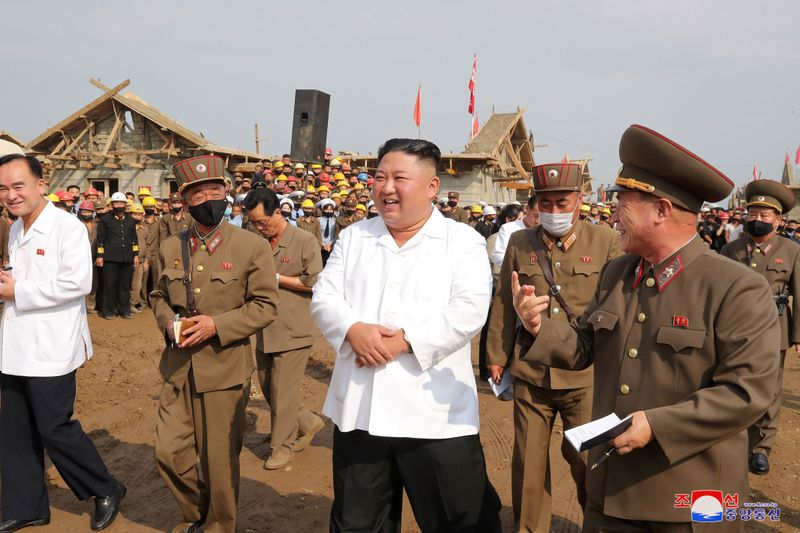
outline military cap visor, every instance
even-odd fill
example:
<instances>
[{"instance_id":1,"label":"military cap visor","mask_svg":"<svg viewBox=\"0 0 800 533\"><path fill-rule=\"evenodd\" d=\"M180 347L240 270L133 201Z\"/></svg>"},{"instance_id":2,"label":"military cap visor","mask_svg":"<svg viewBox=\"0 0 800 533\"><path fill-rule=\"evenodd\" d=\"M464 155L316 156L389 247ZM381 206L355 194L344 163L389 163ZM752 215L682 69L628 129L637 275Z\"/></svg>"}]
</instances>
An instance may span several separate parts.
<instances>
[{"instance_id":1,"label":"military cap visor","mask_svg":"<svg viewBox=\"0 0 800 533\"><path fill-rule=\"evenodd\" d=\"M704 202L717 202L727 197L734 187L733 182L717 169L693 153L666 137L644 126L632 125L624 133L620 141L619 153L622 164L614 185L609 190L610 192L637 191L668 199L674 204L695 213L699 212Z\"/></svg>"},{"instance_id":2,"label":"military cap visor","mask_svg":"<svg viewBox=\"0 0 800 533\"><path fill-rule=\"evenodd\" d=\"M795 205L796 199L792 191L782 184L778 182L770 180L758 180L748 183L745 189L745 195L748 207L768 207L774 209L780 214L786 213L792 209Z\"/></svg>"}]
</instances>

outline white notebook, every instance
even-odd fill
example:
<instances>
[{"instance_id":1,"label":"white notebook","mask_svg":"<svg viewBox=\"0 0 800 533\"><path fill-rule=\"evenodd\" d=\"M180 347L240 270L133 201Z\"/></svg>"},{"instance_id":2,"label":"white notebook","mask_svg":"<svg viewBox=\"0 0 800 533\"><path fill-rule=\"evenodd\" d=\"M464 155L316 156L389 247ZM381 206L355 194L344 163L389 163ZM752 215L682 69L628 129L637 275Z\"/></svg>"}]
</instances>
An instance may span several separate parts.
<instances>
[{"instance_id":1,"label":"white notebook","mask_svg":"<svg viewBox=\"0 0 800 533\"><path fill-rule=\"evenodd\" d=\"M581 452L600 444L606 443L624 432L633 423L630 415L621 420L616 414L612 413L604 417L565 431L565 436L567 439L577 451Z\"/></svg>"}]
</instances>

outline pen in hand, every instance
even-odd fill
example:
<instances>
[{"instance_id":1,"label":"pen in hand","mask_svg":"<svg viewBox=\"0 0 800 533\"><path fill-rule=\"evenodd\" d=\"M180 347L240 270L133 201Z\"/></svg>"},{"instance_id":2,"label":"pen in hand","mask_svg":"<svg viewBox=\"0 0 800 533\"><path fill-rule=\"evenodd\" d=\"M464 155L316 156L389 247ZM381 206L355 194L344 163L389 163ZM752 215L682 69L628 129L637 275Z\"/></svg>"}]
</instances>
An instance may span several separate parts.
<instances>
[{"instance_id":1,"label":"pen in hand","mask_svg":"<svg viewBox=\"0 0 800 533\"><path fill-rule=\"evenodd\" d=\"M603 463L608 460L611 455L616 452L616 448L612 447L598 460L598 461L591 465L590 470L591 471L593 471L599 466Z\"/></svg>"}]
</instances>

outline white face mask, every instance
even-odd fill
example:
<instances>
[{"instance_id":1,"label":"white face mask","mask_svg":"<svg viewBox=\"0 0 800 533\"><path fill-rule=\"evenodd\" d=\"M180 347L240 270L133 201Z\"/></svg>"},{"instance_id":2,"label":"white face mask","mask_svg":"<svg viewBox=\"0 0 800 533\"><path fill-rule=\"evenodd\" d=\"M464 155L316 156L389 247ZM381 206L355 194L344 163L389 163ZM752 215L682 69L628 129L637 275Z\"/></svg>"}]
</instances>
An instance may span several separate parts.
<instances>
[{"instance_id":1,"label":"white face mask","mask_svg":"<svg viewBox=\"0 0 800 533\"><path fill-rule=\"evenodd\" d=\"M573 225L573 220L574 212L566 213L551 213L539 212L539 220L542 227L551 235L555 237L561 237L567 234L567 233Z\"/></svg>"}]
</instances>

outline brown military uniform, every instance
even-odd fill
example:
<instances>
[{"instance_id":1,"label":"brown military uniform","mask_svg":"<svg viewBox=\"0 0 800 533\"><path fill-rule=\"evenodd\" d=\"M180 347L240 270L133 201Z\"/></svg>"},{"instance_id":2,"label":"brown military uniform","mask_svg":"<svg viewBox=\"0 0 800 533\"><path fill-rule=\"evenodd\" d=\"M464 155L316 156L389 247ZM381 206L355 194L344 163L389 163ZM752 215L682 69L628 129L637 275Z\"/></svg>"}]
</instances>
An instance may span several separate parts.
<instances>
[{"instance_id":1,"label":"brown military uniform","mask_svg":"<svg viewBox=\"0 0 800 533\"><path fill-rule=\"evenodd\" d=\"M180 218L171 213L166 215L161 218L159 228L159 242L161 243L165 242L167 238L189 228L193 220L190 214L185 211L181 211L178 215Z\"/></svg>"},{"instance_id":2,"label":"brown military uniform","mask_svg":"<svg viewBox=\"0 0 800 533\"><path fill-rule=\"evenodd\" d=\"M723 246L720 253L743 264L766 278L779 309L779 320L781 328L780 351L780 364L775 397L769 407L760 420L749 429L751 453L760 453L770 456L776 437L782 400L782 381L786 350L792 345L800 343L800 245L789 239L774 234L764 242L756 243L746 232L742 237ZM771 207L779 213L787 212L793 208L795 203L794 193L780 183L767 180L759 180L748 184L745 190L748 206Z\"/></svg>"},{"instance_id":3,"label":"brown military uniform","mask_svg":"<svg viewBox=\"0 0 800 533\"><path fill-rule=\"evenodd\" d=\"M148 305L147 278L149 273L144 269L147 264L149 270L150 252L147 244L147 240L150 232L150 228L143 225L143 223L138 223L136 231L139 249L139 256L140 260L138 265L134 267L131 285L131 297L130 295L131 306L137 308Z\"/></svg>"},{"instance_id":4,"label":"brown military uniform","mask_svg":"<svg viewBox=\"0 0 800 533\"><path fill-rule=\"evenodd\" d=\"M601 271L596 294L578 320L569 324L545 317L531 347L519 355L522 359L560 368L583 369L594 363L593 419L614 413L621 417L643 410L653 435L651 442L624 455L612 454L587 476L587 498L583 531L653 530L692 531L691 510L676 504L676 497L707 486L746 501L749 497L746 458L749 449L745 429L762 414L774 397L780 329L770 290L764 278L708 249L696 234L687 243L654 266L633 253L611 260ZM634 191L665 200L696 214L704 201L718 202L729 194L734 184L713 167L683 147L646 127L635 125L627 129L619 143L622 167L611 192ZM597 463L609 448L602 444L589 450L589 464ZM740 530L740 521L714 524L715 531ZM521 327L519 345L526 346L532 336ZM628 234L625 240L632 249L641 244ZM669 223L679 226L681 215L673 212ZM648 210L650 204L632 204L631 209Z\"/></svg>"},{"instance_id":5,"label":"brown military uniform","mask_svg":"<svg viewBox=\"0 0 800 533\"><path fill-rule=\"evenodd\" d=\"M301 403L299 392L312 345L319 332L310 314L311 292L299 292L279 286L279 304L277 318L257 336L256 356L260 383L271 412L271 444L273 452L283 446L290 450L296 438L314 429L322 420ZM305 286L312 287L322 269L321 251L318 241L309 233L288 224L271 252L276 272L283 276L297 277Z\"/></svg>"},{"instance_id":6,"label":"brown military uniform","mask_svg":"<svg viewBox=\"0 0 800 533\"><path fill-rule=\"evenodd\" d=\"M565 430L591 421L593 372L591 366L579 371L552 368L517 358L517 317L514 309L510 285L512 271L518 272L520 283L534 286L537 294L547 294L549 287L530 240L531 234L544 250L555 281L574 314L579 315L585 309L595 292L600 271L607 261L620 255L617 235L614 231L599 226L576 223L572 231L560 239L549 236L541 226L515 232L510 238L490 314L487 364L507 367L515 378L514 393L514 418L515 436L512 460L512 496L514 513L520 531L548 531L551 523L551 500L549 446L550 436L556 414L560 413ZM585 500L585 460L564 438L561 450L570 467L576 486L580 504ZM547 317L566 323L569 319L556 298L551 298Z\"/></svg>"},{"instance_id":7,"label":"brown military uniform","mask_svg":"<svg viewBox=\"0 0 800 533\"><path fill-rule=\"evenodd\" d=\"M307 231L314 235L318 242L321 248L322 244L322 236L320 223L316 216L302 216L297 221L297 227Z\"/></svg>"},{"instance_id":8,"label":"brown military uniform","mask_svg":"<svg viewBox=\"0 0 800 533\"><path fill-rule=\"evenodd\" d=\"M452 208L449 212L445 214L446 218L449 218L458 222L467 223L467 225L470 221L469 211L459 206L455 206L457 207Z\"/></svg>"},{"instance_id":9,"label":"brown military uniform","mask_svg":"<svg viewBox=\"0 0 800 533\"><path fill-rule=\"evenodd\" d=\"M747 469L748 440L744 429L761 415L774 396L779 326L771 295L764 279L717 255L697 237L654 269L632 254L611 261L603 270L595 297L575 325L544 318L540 333L522 359L564 368L584 368L593 363L595 368L593 420L615 412L620 418L644 409L654 435L654 442L625 456L615 455L587 475L588 505L610 516L631 520L689 522L689 510L673 507L675 495L709 487L748 498ZM599 460L608 448L599 445L589 451L589 465ZM531 337L524 329L520 336ZM764 309L755 315L751 309Z\"/></svg>"},{"instance_id":10,"label":"brown military uniform","mask_svg":"<svg viewBox=\"0 0 800 533\"><path fill-rule=\"evenodd\" d=\"M156 434L155 452L158 471L180 507L185 523L204 522L206 532L235 532L239 481L239 459L245 423L245 412L254 365L249 337L265 328L276 316L277 286L268 244L261 238L224 222L216 231L201 240L192 226L189 230L166 240L161 244L160 261L163 269L158 288L151 293L151 301L159 330L167 335L177 314L187 316L187 292L183 282L184 272L181 244L188 236L190 247L188 270L191 276L191 287L198 312L213 317L217 332L216 336L194 347L181 349L169 342L162 355L159 367L165 382L161 391ZM221 180L222 161L218 157L205 156L186 161L201 174L212 174L207 180ZM185 173L174 170L179 180L186 181Z\"/></svg>"},{"instance_id":11,"label":"brown military uniform","mask_svg":"<svg viewBox=\"0 0 800 533\"><path fill-rule=\"evenodd\" d=\"M160 222L161 218L156 214L152 222L149 222L145 219L141 224L148 229L147 235L145 240L148 251L149 271L145 279L145 288L150 287L145 293L146 297L144 301L149 303L149 290L156 289L161 272L161 268L159 259L160 241Z\"/></svg>"},{"instance_id":12,"label":"brown military uniform","mask_svg":"<svg viewBox=\"0 0 800 533\"><path fill-rule=\"evenodd\" d=\"M335 229L335 238L337 241L341 232L350 225L356 222L355 215L348 216L345 212L336 218Z\"/></svg>"}]
</instances>

